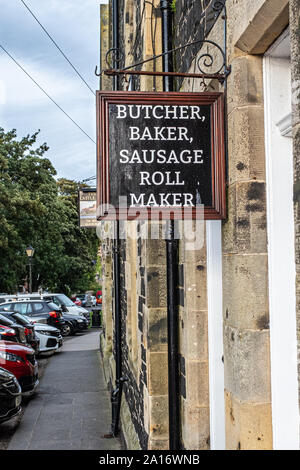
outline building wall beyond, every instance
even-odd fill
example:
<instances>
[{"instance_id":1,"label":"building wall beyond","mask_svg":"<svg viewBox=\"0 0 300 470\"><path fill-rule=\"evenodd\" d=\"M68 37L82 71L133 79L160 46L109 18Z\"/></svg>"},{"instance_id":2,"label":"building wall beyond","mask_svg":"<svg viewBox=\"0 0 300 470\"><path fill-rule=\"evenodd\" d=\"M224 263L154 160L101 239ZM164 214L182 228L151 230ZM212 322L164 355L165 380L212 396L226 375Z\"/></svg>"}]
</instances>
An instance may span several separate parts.
<instances>
[{"instance_id":1,"label":"building wall beyond","mask_svg":"<svg viewBox=\"0 0 300 470\"><path fill-rule=\"evenodd\" d=\"M225 432L227 449L273 449L270 349L265 154L264 130L263 53L289 24L288 0L227 0L227 57L231 70L226 87L217 81L205 82L205 89L224 92L226 99L226 127L228 147L227 164L227 219L222 223L223 319L224 358L225 381L224 400L226 420ZM165 241L161 238L154 240L146 236L153 226L145 222L127 222L123 228L128 233L120 243L120 292L121 300L123 373L128 379L124 385L121 412L122 429L128 448L169 449L167 323ZM208 320L206 243L198 249L188 250L186 241L181 239L179 245L179 358L181 422L180 435L182 448L203 450L211 447ZM159 0L155 0L153 4L120 0L120 41L125 53L125 65L152 55L161 51L161 45ZM300 173L299 50L299 1L290 0L290 10L294 104L293 108L295 225L296 231L298 337L300 341L300 242ZM103 290L104 333L102 340L108 382L113 386L115 378L114 335L114 302L112 248L115 243L104 239L103 261L104 267ZM176 0L174 15L179 26L174 26L174 44L179 46L186 42L198 39L199 25L204 20L197 2ZM193 49L176 56L175 70L195 72L195 63L203 51ZM144 91L161 90L161 80L147 77L133 80L134 89ZM221 14L207 37L224 47L224 19ZM181 91L203 91L203 81L187 79L176 84ZM153 69L153 62L149 62L146 70ZM122 82L119 87L126 88L129 84Z\"/></svg>"}]
</instances>

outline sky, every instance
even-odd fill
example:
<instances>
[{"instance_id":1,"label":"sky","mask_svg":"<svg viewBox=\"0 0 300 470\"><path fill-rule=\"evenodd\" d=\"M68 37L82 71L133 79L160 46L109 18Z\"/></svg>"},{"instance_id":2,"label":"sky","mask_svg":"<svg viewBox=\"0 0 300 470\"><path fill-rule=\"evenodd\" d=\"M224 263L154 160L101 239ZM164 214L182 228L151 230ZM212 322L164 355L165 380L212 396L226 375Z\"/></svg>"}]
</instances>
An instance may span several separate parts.
<instances>
[{"instance_id":1,"label":"sky","mask_svg":"<svg viewBox=\"0 0 300 470\"><path fill-rule=\"evenodd\" d=\"M71 122L43 93L9 57L0 48L0 126L7 131L15 128L19 139L40 129L38 145L46 142L50 148L46 155L51 161L59 176L79 181L96 175L96 145ZM95 141L96 137L96 123L95 96L73 70L20 0L0 0L0 43L78 125ZM24 0L27 5L93 90L99 89L99 79L94 74L95 66L99 64L100 24L100 3L106 3L106 0Z\"/></svg>"}]
</instances>

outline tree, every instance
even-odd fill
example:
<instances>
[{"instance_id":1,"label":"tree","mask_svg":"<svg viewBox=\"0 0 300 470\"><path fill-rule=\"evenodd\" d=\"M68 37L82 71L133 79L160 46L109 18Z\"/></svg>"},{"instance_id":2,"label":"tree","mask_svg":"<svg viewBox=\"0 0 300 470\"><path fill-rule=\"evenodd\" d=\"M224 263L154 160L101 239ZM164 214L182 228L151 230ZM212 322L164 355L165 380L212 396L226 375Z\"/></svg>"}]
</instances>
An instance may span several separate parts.
<instances>
[{"instance_id":1,"label":"tree","mask_svg":"<svg viewBox=\"0 0 300 470\"><path fill-rule=\"evenodd\" d=\"M55 178L56 172L49 159L44 156L48 149L46 144L33 148L39 132L17 141L15 129L7 133L0 127L0 254L1 258L0 269L0 291L5 292L13 292L23 283L27 275L27 257L25 251L26 245L31 244L35 249L33 272L33 287L35 291L40 284L45 288L66 292L88 289L90 281L93 277L93 268L90 261L96 257L98 245L96 234L86 232L78 226L77 206L76 199L78 183L67 180L61 180L57 182Z\"/></svg>"},{"instance_id":2,"label":"tree","mask_svg":"<svg viewBox=\"0 0 300 470\"><path fill-rule=\"evenodd\" d=\"M64 239L65 253L67 257L68 267L66 275L72 278L73 291L81 291L88 290L95 280L95 266L92 260L96 260L99 246L99 242L95 230L89 229L84 229L79 227L78 210L78 190L88 185L63 178L62 178L58 180L59 198L68 212L67 218L68 222L64 228ZM65 285L68 285L68 279L62 275L61 280Z\"/></svg>"}]
</instances>

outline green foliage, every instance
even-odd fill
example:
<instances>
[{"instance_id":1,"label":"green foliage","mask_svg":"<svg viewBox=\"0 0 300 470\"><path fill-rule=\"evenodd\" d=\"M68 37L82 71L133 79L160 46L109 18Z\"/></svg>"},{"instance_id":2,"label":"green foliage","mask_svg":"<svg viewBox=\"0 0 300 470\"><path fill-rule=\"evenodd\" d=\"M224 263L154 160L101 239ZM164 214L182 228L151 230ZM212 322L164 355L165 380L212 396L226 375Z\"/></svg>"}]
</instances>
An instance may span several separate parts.
<instances>
[{"instance_id":1,"label":"green foliage","mask_svg":"<svg viewBox=\"0 0 300 470\"><path fill-rule=\"evenodd\" d=\"M46 144L34 149L38 133L17 140L15 130L6 133L0 127L0 254L1 258L0 269L0 292L15 292L19 286L24 284L27 274L27 256L25 252L26 245L31 244L35 249L33 271L33 291L41 286L50 290L68 293L88 290L95 280L95 268L91 262L97 258L98 240L95 232L90 229L80 229L78 225L77 200L77 191L82 184L65 179L55 180L56 171L50 162L44 155L48 148Z\"/></svg>"}]
</instances>

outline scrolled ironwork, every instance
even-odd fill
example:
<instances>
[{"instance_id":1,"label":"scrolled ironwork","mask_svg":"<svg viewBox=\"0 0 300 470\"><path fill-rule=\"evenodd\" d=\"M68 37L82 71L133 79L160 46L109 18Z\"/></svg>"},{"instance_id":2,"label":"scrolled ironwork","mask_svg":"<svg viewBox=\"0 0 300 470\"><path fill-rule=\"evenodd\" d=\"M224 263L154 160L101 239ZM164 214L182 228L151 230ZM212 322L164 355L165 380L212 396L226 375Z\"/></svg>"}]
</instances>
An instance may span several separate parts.
<instances>
[{"instance_id":1,"label":"scrolled ironwork","mask_svg":"<svg viewBox=\"0 0 300 470\"><path fill-rule=\"evenodd\" d=\"M201 53L201 49L200 50L201 55L197 58L197 66L199 71L204 74L208 72L203 67L203 65L206 69L210 69L209 73L213 74L217 74L221 72L222 70L224 74L226 71L226 59L225 54L221 47L216 43L212 41L208 40L203 40L201 46L201 48L206 44L209 44L218 50L217 54L221 54L222 59L222 63L221 64L217 70L213 70L213 66L215 62L215 58L213 54L208 52L209 51Z\"/></svg>"},{"instance_id":2,"label":"scrolled ironwork","mask_svg":"<svg viewBox=\"0 0 300 470\"><path fill-rule=\"evenodd\" d=\"M122 50L117 48L111 48L106 52L105 59L106 63L109 68L116 67L114 66L118 65L124 60L125 56Z\"/></svg>"},{"instance_id":3,"label":"scrolled ironwork","mask_svg":"<svg viewBox=\"0 0 300 470\"><path fill-rule=\"evenodd\" d=\"M226 12L225 0L209 0L204 6L203 16L208 15L207 11L214 12L214 22L219 15L224 9L223 19L224 21L224 44L223 48L218 44L213 41L205 39L204 31L198 40L190 42L159 54L155 54L151 57L125 67L121 68L121 62L125 63L125 55L123 51L117 48L111 48L106 53L105 60L109 70L101 71L98 75L96 67L95 73L99 76L103 73L107 75L126 75L131 73L137 75L164 75L163 72L154 71L152 72L140 70L135 70L150 61L154 62L158 59L166 55L175 53L186 49L186 48L198 45L198 53L193 54L194 56L193 60L195 65L201 74L184 73L180 72L177 74L173 72L172 74L183 77L192 76L196 77L198 75L202 80L201 84L205 84L204 78L217 78L221 83L225 80L231 70L227 65L226 50L227 46L226 41L226 21L227 17ZM202 51L204 45L214 49L206 52ZM215 70L213 65L216 65Z\"/></svg>"},{"instance_id":4,"label":"scrolled ironwork","mask_svg":"<svg viewBox=\"0 0 300 470\"><path fill-rule=\"evenodd\" d=\"M212 3L211 7L214 11L219 13L224 8L225 4L225 2L223 2L220 0L216 0Z\"/></svg>"}]
</instances>

